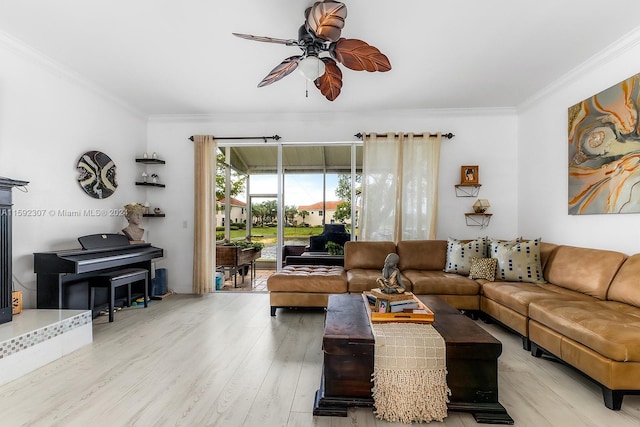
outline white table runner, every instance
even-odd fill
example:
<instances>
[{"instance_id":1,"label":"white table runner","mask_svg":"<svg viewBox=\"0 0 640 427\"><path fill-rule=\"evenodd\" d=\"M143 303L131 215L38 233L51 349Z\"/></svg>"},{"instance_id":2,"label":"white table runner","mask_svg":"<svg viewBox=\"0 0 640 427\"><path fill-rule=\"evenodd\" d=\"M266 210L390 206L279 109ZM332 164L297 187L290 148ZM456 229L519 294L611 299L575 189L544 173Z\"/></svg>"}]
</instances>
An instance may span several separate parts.
<instances>
[{"instance_id":1,"label":"white table runner","mask_svg":"<svg viewBox=\"0 0 640 427\"><path fill-rule=\"evenodd\" d=\"M450 391L446 382L446 350L444 340L432 325L411 323L371 323L375 341L375 352L373 381L374 385L372 390L376 417L391 422L429 422L433 420L442 421L447 415L447 404Z\"/></svg>"}]
</instances>

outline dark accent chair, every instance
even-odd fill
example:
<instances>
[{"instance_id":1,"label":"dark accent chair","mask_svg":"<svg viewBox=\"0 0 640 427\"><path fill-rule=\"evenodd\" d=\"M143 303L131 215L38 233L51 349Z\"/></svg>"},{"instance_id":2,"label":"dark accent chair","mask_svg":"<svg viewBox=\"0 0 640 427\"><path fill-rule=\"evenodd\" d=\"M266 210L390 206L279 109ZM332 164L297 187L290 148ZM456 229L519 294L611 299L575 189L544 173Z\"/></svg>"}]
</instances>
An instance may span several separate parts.
<instances>
[{"instance_id":1,"label":"dark accent chair","mask_svg":"<svg viewBox=\"0 0 640 427\"><path fill-rule=\"evenodd\" d=\"M282 248L282 265L283 267L287 265L287 257L294 256L300 256L304 253L306 249L306 245L284 245Z\"/></svg>"},{"instance_id":2,"label":"dark accent chair","mask_svg":"<svg viewBox=\"0 0 640 427\"><path fill-rule=\"evenodd\" d=\"M350 233L347 232L344 224L325 224L322 233L316 236L311 236L310 239L309 252L325 252L327 242L334 242L342 246L351 239Z\"/></svg>"}]
</instances>

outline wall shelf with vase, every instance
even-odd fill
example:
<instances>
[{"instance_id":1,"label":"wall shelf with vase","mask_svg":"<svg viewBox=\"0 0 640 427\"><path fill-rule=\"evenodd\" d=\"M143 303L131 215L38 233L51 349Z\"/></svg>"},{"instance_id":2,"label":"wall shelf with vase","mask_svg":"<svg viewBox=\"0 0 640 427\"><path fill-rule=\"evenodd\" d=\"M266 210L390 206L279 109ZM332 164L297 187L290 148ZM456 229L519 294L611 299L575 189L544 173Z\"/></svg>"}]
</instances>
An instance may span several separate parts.
<instances>
[{"instance_id":1,"label":"wall shelf with vase","mask_svg":"<svg viewBox=\"0 0 640 427\"><path fill-rule=\"evenodd\" d=\"M164 164L167 163L163 160L162 160L155 158L137 158L134 160L138 163L149 164Z\"/></svg>"},{"instance_id":2,"label":"wall shelf with vase","mask_svg":"<svg viewBox=\"0 0 640 427\"><path fill-rule=\"evenodd\" d=\"M477 213L465 213L466 225L469 226L480 226L481 229L486 228L489 224L492 217L492 213Z\"/></svg>"},{"instance_id":3,"label":"wall shelf with vase","mask_svg":"<svg viewBox=\"0 0 640 427\"><path fill-rule=\"evenodd\" d=\"M163 188L167 186L164 184L149 182L136 182L136 185L147 186L159 187Z\"/></svg>"},{"instance_id":4,"label":"wall shelf with vase","mask_svg":"<svg viewBox=\"0 0 640 427\"><path fill-rule=\"evenodd\" d=\"M158 182L159 179L158 174L154 173L148 174L146 166L142 173L141 172L142 181L136 181L134 185L140 186L144 186L160 188L165 188L166 185ZM135 162L139 164L150 165L165 165L166 163L164 160L158 159L157 153L154 152L150 158L146 152L145 152L142 158L136 158ZM145 203L146 210L142 217L149 218L158 218L165 217L165 213L160 208L156 207L153 212L149 211L150 202ZM151 180L148 180L150 176Z\"/></svg>"}]
</instances>

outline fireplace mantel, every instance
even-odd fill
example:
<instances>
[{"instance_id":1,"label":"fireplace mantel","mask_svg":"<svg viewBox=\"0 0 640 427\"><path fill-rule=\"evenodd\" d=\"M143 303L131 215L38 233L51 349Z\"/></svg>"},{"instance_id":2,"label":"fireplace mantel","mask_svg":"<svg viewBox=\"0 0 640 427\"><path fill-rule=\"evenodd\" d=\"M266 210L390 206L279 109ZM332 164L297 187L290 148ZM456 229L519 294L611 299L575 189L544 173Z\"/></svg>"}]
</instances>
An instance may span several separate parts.
<instances>
[{"instance_id":1,"label":"fireplace mantel","mask_svg":"<svg viewBox=\"0 0 640 427\"><path fill-rule=\"evenodd\" d=\"M12 202L12 188L18 186L25 186L29 182L0 177L0 324L12 321L12 302L11 298L12 284L12 237L11 222L12 214L11 210Z\"/></svg>"}]
</instances>

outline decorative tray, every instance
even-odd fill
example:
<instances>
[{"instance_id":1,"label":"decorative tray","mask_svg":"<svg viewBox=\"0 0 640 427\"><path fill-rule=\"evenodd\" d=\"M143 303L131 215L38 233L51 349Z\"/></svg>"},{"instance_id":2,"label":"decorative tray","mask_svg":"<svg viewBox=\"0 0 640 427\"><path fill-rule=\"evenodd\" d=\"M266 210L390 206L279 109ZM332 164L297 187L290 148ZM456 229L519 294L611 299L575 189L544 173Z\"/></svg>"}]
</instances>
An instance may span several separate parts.
<instances>
[{"instance_id":1,"label":"decorative tray","mask_svg":"<svg viewBox=\"0 0 640 427\"><path fill-rule=\"evenodd\" d=\"M413 294L410 300L418 307L416 308L399 312L386 312L376 311L376 307L370 303L370 299L371 292L364 291L362 296L365 306L372 322L373 323L395 322L418 323L433 323L435 319L434 313L417 298Z\"/></svg>"}]
</instances>

